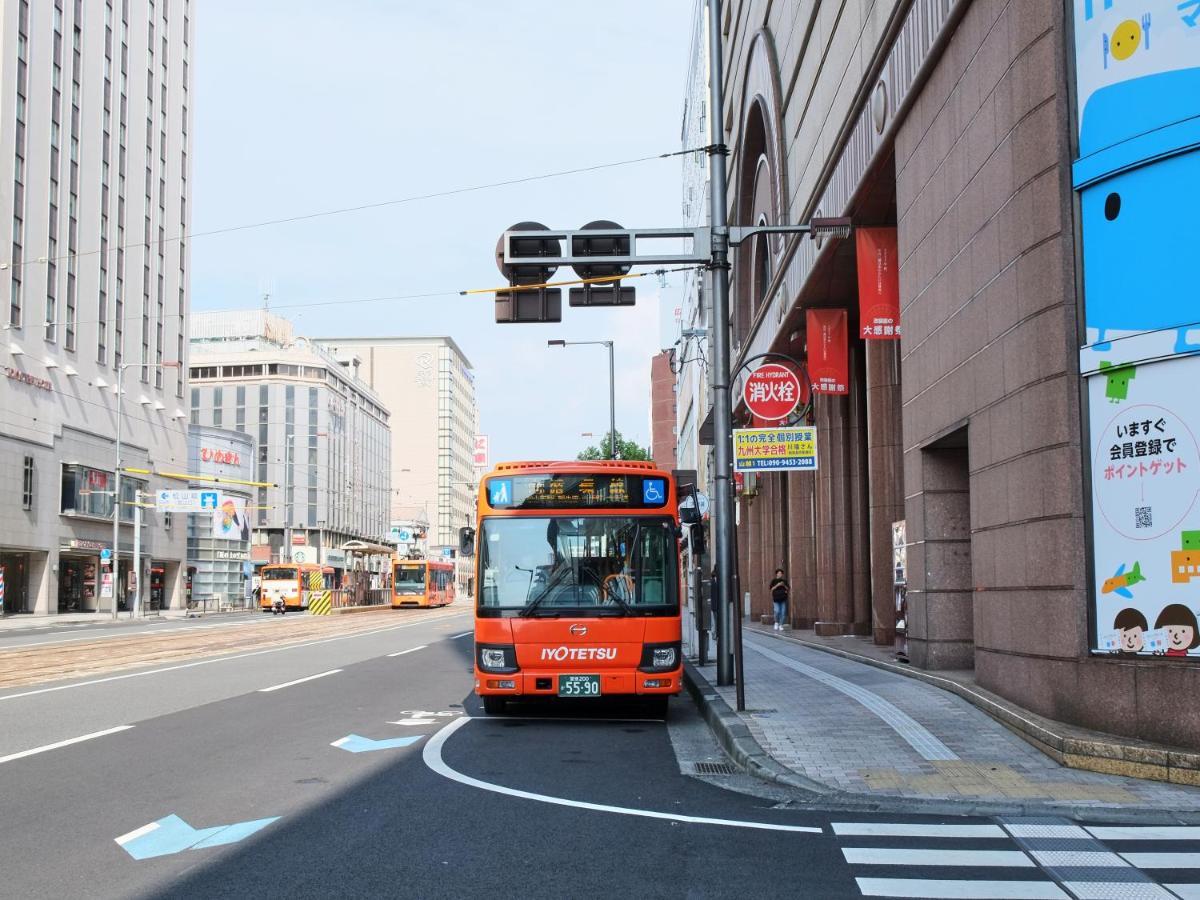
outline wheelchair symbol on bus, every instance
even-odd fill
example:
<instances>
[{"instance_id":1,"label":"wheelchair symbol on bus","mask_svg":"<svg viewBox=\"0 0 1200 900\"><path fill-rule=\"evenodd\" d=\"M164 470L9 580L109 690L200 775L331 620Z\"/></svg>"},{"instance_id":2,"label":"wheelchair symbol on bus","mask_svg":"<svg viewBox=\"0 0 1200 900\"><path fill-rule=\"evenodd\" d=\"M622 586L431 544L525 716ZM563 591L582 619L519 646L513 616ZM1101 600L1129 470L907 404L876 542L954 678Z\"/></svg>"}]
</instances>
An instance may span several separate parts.
<instances>
[{"instance_id":1,"label":"wheelchair symbol on bus","mask_svg":"<svg viewBox=\"0 0 1200 900\"><path fill-rule=\"evenodd\" d=\"M663 479L645 479L643 482L643 502L649 504L662 504L665 500L665 483Z\"/></svg>"}]
</instances>

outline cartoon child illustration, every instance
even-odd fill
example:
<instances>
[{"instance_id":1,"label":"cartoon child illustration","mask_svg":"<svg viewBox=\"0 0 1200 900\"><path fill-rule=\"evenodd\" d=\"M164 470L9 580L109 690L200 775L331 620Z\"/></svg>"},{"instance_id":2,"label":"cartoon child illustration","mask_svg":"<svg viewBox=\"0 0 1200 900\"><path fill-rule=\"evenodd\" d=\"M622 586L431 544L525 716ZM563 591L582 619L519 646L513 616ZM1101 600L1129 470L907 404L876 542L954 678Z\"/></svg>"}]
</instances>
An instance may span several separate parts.
<instances>
[{"instance_id":1,"label":"cartoon child illustration","mask_svg":"<svg viewBox=\"0 0 1200 900\"><path fill-rule=\"evenodd\" d=\"M215 513L214 524L218 535L229 539L245 541L249 539L249 526L245 516L239 513L237 506L232 500L226 499L219 510Z\"/></svg>"},{"instance_id":2,"label":"cartoon child illustration","mask_svg":"<svg viewBox=\"0 0 1200 900\"><path fill-rule=\"evenodd\" d=\"M1155 628L1166 628L1168 636L1168 648L1165 655L1172 656L1188 656L1188 651L1200 646L1200 629L1195 616L1189 608L1182 604L1172 604L1165 607L1158 616L1155 623Z\"/></svg>"},{"instance_id":3,"label":"cartoon child illustration","mask_svg":"<svg viewBox=\"0 0 1200 900\"><path fill-rule=\"evenodd\" d=\"M1144 634L1148 629L1147 621L1144 615L1136 609L1126 608L1119 612L1115 618L1113 627L1121 632L1119 652L1123 654L1133 654L1144 650Z\"/></svg>"}]
</instances>

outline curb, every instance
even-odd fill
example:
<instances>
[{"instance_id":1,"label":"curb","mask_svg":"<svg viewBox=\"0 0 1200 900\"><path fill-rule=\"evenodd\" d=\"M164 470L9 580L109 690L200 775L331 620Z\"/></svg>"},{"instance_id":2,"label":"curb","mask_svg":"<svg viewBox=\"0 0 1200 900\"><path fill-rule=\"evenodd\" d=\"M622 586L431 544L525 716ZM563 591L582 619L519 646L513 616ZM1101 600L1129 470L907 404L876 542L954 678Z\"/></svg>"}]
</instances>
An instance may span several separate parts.
<instances>
[{"instance_id":1,"label":"curb","mask_svg":"<svg viewBox=\"0 0 1200 900\"><path fill-rule=\"evenodd\" d=\"M1186 786L1200 786L1200 753L1080 729L1079 736L1055 730L1053 721L1024 710L984 691L935 674L800 638L750 629L750 633L795 644L921 681L959 696L1065 767L1105 774L1136 778Z\"/></svg>"},{"instance_id":2,"label":"curb","mask_svg":"<svg viewBox=\"0 0 1200 900\"><path fill-rule=\"evenodd\" d=\"M1007 803L996 801L910 798L887 794L869 795L852 793L803 776L789 769L770 756L754 737L748 727L686 658L683 665L684 684L719 743L734 763L747 774L762 780L799 790L808 795L793 804L809 809L830 809L846 812L970 816L1064 816L1077 821L1089 822L1188 825L1200 824L1200 812L1173 811L1141 806L1080 806L1051 802Z\"/></svg>"}]
</instances>

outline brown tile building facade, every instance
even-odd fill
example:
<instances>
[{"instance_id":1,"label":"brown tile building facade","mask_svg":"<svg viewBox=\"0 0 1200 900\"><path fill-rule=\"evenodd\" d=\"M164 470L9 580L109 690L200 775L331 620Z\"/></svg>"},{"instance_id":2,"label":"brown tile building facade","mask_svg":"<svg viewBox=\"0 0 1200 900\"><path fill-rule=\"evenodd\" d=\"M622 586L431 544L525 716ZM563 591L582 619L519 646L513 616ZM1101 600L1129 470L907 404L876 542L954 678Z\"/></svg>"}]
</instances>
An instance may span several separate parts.
<instances>
[{"instance_id":1,"label":"brown tile building facade","mask_svg":"<svg viewBox=\"0 0 1200 900\"><path fill-rule=\"evenodd\" d=\"M1084 342L1078 269L1077 197L1070 174L1075 148L1070 0L848 0L841 2L733 0L722 7L731 224L796 224L818 215L852 217L854 225L896 227L903 336L899 341L859 339L855 240L763 239L741 245L735 256L731 297L733 365L767 351L805 356L807 308L849 310L849 394L817 394L812 415L819 441L818 472L770 473L747 479L738 501L739 576L757 617L770 607L766 585L775 567L784 566L793 586L793 625L891 643L898 638L892 525L903 520L907 546L906 646L913 665L928 669L973 669L977 683L1041 715L1091 728L1190 747L1200 746L1200 713L1163 714L1173 696L1200 692L1196 659L1123 658L1092 653L1094 586L1087 552L1091 511L1079 351Z\"/></svg>"},{"instance_id":2,"label":"brown tile building facade","mask_svg":"<svg viewBox=\"0 0 1200 900\"><path fill-rule=\"evenodd\" d=\"M668 349L656 354L651 361L651 457L661 468L670 471L677 467L677 451L676 424L677 415L676 388L676 378L673 368L674 351Z\"/></svg>"}]
</instances>

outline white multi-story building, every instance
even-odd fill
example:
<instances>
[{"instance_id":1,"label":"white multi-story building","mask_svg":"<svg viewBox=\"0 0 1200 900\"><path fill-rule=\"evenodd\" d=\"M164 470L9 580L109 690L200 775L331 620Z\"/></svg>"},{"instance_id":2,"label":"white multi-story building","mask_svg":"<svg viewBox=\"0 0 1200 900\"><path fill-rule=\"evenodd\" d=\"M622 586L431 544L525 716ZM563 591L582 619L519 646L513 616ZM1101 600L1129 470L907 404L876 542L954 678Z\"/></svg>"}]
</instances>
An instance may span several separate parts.
<instances>
[{"instance_id":1,"label":"white multi-story building","mask_svg":"<svg viewBox=\"0 0 1200 900\"><path fill-rule=\"evenodd\" d=\"M699 485L706 485L709 460L706 445L712 445L711 437L702 443L700 431L709 410L708 392L710 377L707 363L709 351L709 273L704 269L685 272L680 317L681 330L674 361L677 374L677 464L680 469L697 471ZM703 2L696 2L693 12L693 28L681 131L682 148L704 147L710 143L707 110L708 106L707 33ZM708 159L706 154L690 153L682 156L682 213L685 226L702 226L710 219Z\"/></svg>"},{"instance_id":2,"label":"white multi-story building","mask_svg":"<svg viewBox=\"0 0 1200 900\"><path fill-rule=\"evenodd\" d=\"M170 485L153 474L125 481L118 552L124 557L114 590L100 563L112 551L112 516L118 406L126 467L183 469L187 460L186 416L181 410L186 371L165 365L182 360L188 303L187 256L190 127L189 70L191 26L188 0L5 0L0 6L0 202L7 207L0 216L0 363L6 376L0 383L0 563L5 579L5 613L108 610L129 584L124 561L132 547L132 491ZM181 603L185 536L182 524L151 512L145 518L143 556L158 582L158 593L169 606Z\"/></svg>"},{"instance_id":3,"label":"white multi-story building","mask_svg":"<svg viewBox=\"0 0 1200 900\"><path fill-rule=\"evenodd\" d=\"M423 522L428 524L426 544L432 554L457 550L459 528L474 524L476 474L473 465L473 451L478 419L471 363L452 338L445 336L427 337L331 337L314 339L330 347L343 363L356 365L359 376L377 391L400 425L391 431L391 518L398 523ZM459 563L459 584L466 587L470 564L464 560Z\"/></svg>"},{"instance_id":4,"label":"white multi-story building","mask_svg":"<svg viewBox=\"0 0 1200 900\"><path fill-rule=\"evenodd\" d=\"M191 318L190 418L194 425L228 428L249 434L257 443L254 481L260 482L250 518L253 529L252 561L318 561L342 570L353 564L342 545L355 540L382 547L389 531L390 457L392 450L388 410L378 393L314 340L294 336L291 323L264 310L241 312L199 312Z\"/></svg>"}]
</instances>

